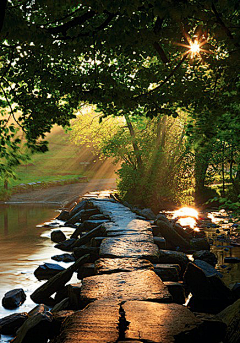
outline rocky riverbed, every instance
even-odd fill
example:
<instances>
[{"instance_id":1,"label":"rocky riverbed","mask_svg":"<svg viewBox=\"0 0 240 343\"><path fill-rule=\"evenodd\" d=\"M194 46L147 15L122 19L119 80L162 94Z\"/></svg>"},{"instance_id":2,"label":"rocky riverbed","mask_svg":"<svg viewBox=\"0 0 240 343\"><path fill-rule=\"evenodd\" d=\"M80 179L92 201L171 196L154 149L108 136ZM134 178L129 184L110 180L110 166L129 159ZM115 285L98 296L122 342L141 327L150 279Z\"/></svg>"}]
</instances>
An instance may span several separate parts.
<instances>
[{"instance_id":1,"label":"rocky riverbed","mask_svg":"<svg viewBox=\"0 0 240 343\"><path fill-rule=\"evenodd\" d=\"M206 216L197 220L195 227L183 227L178 222L179 217L169 221L170 214L161 213L157 216L148 209L141 210L127 207L112 199L108 193L101 192L87 195L70 211L63 211L56 220L46 224L51 230L50 236L59 252L52 257L53 264L43 263L34 272L35 278L42 281L31 294L31 299L38 305L31 312L14 314L0 319L0 334L14 336L13 342L70 342L152 342L228 342L235 343L239 342L239 284L227 285L223 280L221 270L225 271L229 264L239 266L237 256L227 256L233 259L223 263L210 249L220 240L226 253L233 249L229 244L238 244L238 234L232 225L230 235L223 226L213 227L214 222ZM3 306L10 308L23 306L25 299L25 290L18 289L4 295ZM205 236L203 229L208 225L212 235ZM66 269L59 265L58 261L64 261L70 265ZM61 228L66 228L72 233L66 237ZM78 276L75 281L71 281L72 275Z\"/></svg>"}]
</instances>

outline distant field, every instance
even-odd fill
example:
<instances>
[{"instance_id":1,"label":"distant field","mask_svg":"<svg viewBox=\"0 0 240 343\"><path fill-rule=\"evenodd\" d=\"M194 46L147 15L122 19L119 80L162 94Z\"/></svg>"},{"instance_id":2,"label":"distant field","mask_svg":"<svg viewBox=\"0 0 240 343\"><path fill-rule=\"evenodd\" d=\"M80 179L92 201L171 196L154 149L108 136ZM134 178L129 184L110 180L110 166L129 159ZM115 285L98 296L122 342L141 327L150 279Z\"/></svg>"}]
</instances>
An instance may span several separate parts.
<instances>
[{"instance_id":1,"label":"distant field","mask_svg":"<svg viewBox=\"0 0 240 343\"><path fill-rule=\"evenodd\" d=\"M83 176L86 176L90 178L109 178L114 177L114 171L116 168L108 161L96 161L96 157L94 157L89 148L78 147L69 141L68 136L61 127L56 127L48 134L46 138L49 142L49 151L43 154L34 154L31 159L26 165L22 165L17 168L17 180L12 180L9 184L10 188L24 183L25 184L33 182L42 181L48 182L60 180L67 180Z\"/></svg>"}]
</instances>

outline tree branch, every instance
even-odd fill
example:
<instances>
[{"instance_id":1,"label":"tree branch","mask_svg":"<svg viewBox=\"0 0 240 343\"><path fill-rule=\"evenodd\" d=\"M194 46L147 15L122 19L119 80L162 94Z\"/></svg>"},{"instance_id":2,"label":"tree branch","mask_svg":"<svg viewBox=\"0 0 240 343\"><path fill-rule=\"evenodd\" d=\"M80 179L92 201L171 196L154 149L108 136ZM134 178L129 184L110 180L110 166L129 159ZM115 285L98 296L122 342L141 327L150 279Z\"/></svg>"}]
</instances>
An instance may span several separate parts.
<instances>
[{"instance_id":1,"label":"tree branch","mask_svg":"<svg viewBox=\"0 0 240 343\"><path fill-rule=\"evenodd\" d=\"M165 53L163 49L158 42L155 41L153 44L153 45L155 49L158 53L163 63L165 63L165 64L169 62L169 60Z\"/></svg>"},{"instance_id":2,"label":"tree branch","mask_svg":"<svg viewBox=\"0 0 240 343\"><path fill-rule=\"evenodd\" d=\"M62 25L50 28L47 28L47 31L52 34L56 34L61 33L64 35L66 34L67 30L69 30L69 29L83 24L88 20L92 18L96 13L95 11L91 10L82 15L82 16L74 18L74 19L63 24Z\"/></svg>"},{"instance_id":3,"label":"tree branch","mask_svg":"<svg viewBox=\"0 0 240 343\"><path fill-rule=\"evenodd\" d=\"M81 37L85 37L92 36L105 28L106 28L111 21L116 15L117 14L109 14L109 15L105 21L95 29L91 32L89 32L81 33L73 37L68 36L62 37L61 36L60 40L72 40Z\"/></svg>"},{"instance_id":4,"label":"tree branch","mask_svg":"<svg viewBox=\"0 0 240 343\"><path fill-rule=\"evenodd\" d=\"M1 84L0 87L1 88L5 98L7 102L10 109L10 110L12 117L17 124L21 127L24 132L25 132L24 128L23 127L18 121L16 118L10 102L4 89Z\"/></svg>"},{"instance_id":5,"label":"tree branch","mask_svg":"<svg viewBox=\"0 0 240 343\"><path fill-rule=\"evenodd\" d=\"M185 60L188 55L188 53L186 53L177 65L170 73L165 79L165 80L156 87L153 89L145 93L143 93L133 98L133 100L137 100L142 97L145 96L147 96L154 92L158 90L165 84L166 84L179 68Z\"/></svg>"},{"instance_id":6,"label":"tree branch","mask_svg":"<svg viewBox=\"0 0 240 343\"><path fill-rule=\"evenodd\" d=\"M215 15L218 22L221 26L228 37L232 40L234 40L234 37L229 29L225 24L222 19L220 14L218 12L214 4L212 4L212 9ZM238 43L234 43L235 46L238 47L240 46Z\"/></svg>"}]
</instances>

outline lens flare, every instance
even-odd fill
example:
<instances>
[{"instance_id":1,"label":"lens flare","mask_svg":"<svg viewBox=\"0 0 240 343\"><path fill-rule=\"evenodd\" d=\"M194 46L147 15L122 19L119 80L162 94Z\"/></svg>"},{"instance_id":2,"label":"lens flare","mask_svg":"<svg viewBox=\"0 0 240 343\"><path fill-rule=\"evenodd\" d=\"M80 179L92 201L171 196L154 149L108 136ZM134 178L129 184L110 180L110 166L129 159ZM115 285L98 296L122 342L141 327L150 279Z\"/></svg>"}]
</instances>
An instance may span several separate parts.
<instances>
[{"instance_id":1,"label":"lens flare","mask_svg":"<svg viewBox=\"0 0 240 343\"><path fill-rule=\"evenodd\" d=\"M200 46L197 40L193 41L195 42L190 42L190 51L192 55L192 58L196 53L197 55L200 51Z\"/></svg>"}]
</instances>

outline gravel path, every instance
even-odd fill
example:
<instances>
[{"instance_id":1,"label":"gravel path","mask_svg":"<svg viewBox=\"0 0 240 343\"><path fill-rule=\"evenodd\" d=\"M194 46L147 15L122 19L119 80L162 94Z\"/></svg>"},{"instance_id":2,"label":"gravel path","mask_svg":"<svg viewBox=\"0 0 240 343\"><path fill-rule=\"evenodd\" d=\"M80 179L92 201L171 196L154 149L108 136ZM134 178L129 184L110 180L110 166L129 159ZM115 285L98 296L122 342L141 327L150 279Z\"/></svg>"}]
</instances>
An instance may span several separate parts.
<instances>
[{"instance_id":1,"label":"gravel path","mask_svg":"<svg viewBox=\"0 0 240 343\"><path fill-rule=\"evenodd\" d=\"M61 186L51 187L46 189L42 189L36 190L26 193L18 193L13 195L6 204L26 203L37 204L57 204L61 206L65 206L67 204L76 200L79 196L83 195L88 192L93 191L98 191L110 189L116 189L116 181L115 177L110 179L93 179L88 182L82 183L70 184Z\"/></svg>"}]
</instances>

